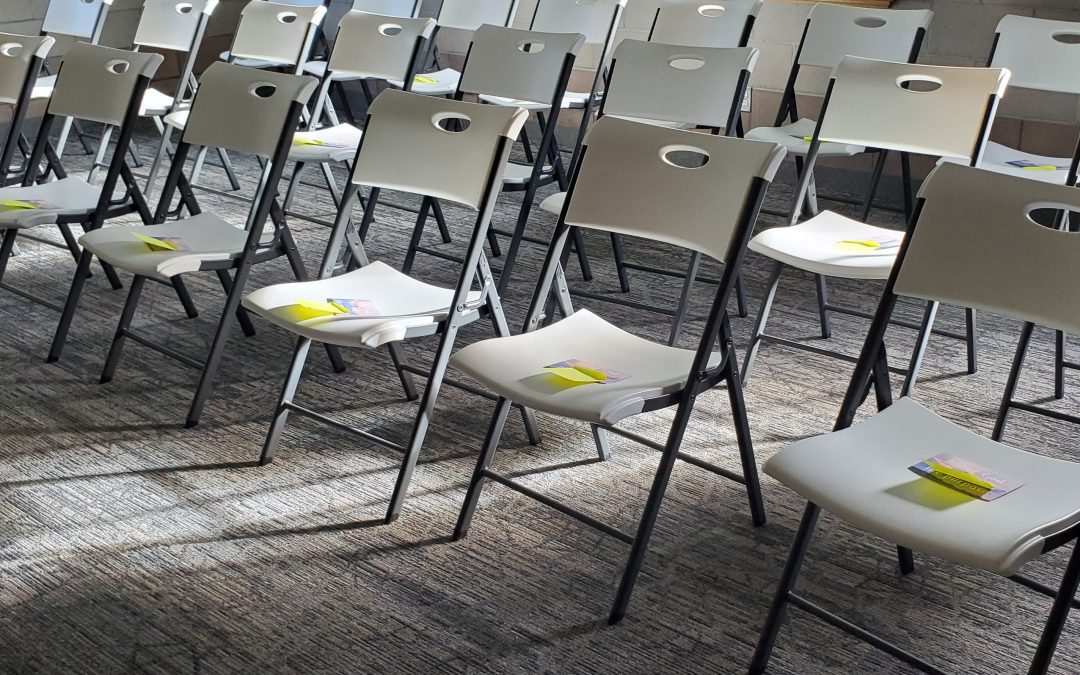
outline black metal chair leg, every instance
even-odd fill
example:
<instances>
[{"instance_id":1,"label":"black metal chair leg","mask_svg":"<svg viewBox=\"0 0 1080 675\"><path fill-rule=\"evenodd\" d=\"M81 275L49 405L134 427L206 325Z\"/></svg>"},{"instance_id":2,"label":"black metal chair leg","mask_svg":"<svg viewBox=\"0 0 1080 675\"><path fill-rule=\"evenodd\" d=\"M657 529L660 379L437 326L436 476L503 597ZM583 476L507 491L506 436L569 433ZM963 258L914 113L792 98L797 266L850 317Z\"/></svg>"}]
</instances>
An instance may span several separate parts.
<instances>
[{"instance_id":1,"label":"black metal chair leg","mask_svg":"<svg viewBox=\"0 0 1080 675\"><path fill-rule=\"evenodd\" d=\"M868 220L873 204L874 199L879 188L888 155L888 151L881 150L878 154L872 173L869 189L860 214L860 220L865 223Z\"/></svg>"},{"instance_id":2,"label":"black metal chair leg","mask_svg":"<svg viewBox=\"0 0 1080 675\"><path fill-rule=\"evenodd\" d=\"M388 346L388 351L395 369L398 375L406 397L408 401L417 401L418 395L414 379L411 373L403 368L403 360L400 353L400 349L398 345L391 342Z\"/></svg>"},{"instance_id":3,"label":"black metal chair leg","mask_svg":"<svg viewBox=\"0 0 1080 675\"><path fill-rule=\"evenodd\" d=\"M1048 671L1073 600L1080 585L1080 545L1074 542L1074 547L1053 604L1027 675L1045 675Z\"/></svg>"},{"instance_id":4,"label":"black metal chair leg","mask_svg":"<svg viewBox=\"0 0 1080 675\"><path fill-rule=\"evenodd\" d=\"M137 275L132 280L126 301L104 366L99 381L102 385L111 382L123 351L123 347L142 293L146 278Z\"/></svg>"},{"instance_id":5,"label":"black metal chair leg","mask_svg":"<svg viewBox=\"0 0 1080 675\"><path fill-rule=\"evenodd\" d=\"M482 449L478 456L477 463L471 478L468 490L456 523L453 535L453 541L459 541L467 535L482 489L483 483L485 479L484 472L488 467L493 457L499 443L511 405L511 401L505 398L500 397L497 401Z\"/></svg>"},{"instance_id":6,"label":"black metal chair leg","mask_svg":"<svg viewBox=\"0 0 1080 675\"><path fill-rule=\"evenodd\" d=\"M738 318L748 318L748 310L747 295L744 281L741 272L736 278L735 284L737 311Z\"/></svg>"},{"instance_id":7,"label":"black metal chair leg","mask_svg":"<svg viewBox=\"0 0 1080 675\"><path fill-rule=\"evenodd\" d=\"M71 253L73 258L76 263L78 262L81 254L81 248L78 244L77 240L71 230L69 225L62 223L58 223L57 226L65 243L65 245Z\"/></svg>"},{"instance_id":8,"label":"black metal chair leg","mask_svg":"<svg viewBox=\"0 0 1080 675\"><path fill-rule=\"evenodd\" d=\"M197 318L199 314L185 283L179 275L171 279L171 283L184 310L187 317L191 319Z\"/></svg>"},{"instance_id":9,"label":"black metal chair leg","mask_svg":"<svg viewBox=\"0 0 1080 675\"><path fill-rule=\"evenodd\" d=\"M99 263L103 270L110 285L113 290L119 290L123 288L123 285L114 267L106 262L99 260Z\"/></svg>"},{"instance_id":10,"label":"black metal chair leg","mask_svg":"<svg viewBox=\"0 0 1080 675\"><path fill-rule=\"evenodd\" d=\"M775 263L768 282L766 292L755 325L747 352L742 373L742 385L746 386L760 346L766 323L774 301L783 267L782 263Z\"/></svg>"},{"instance_id":11,"label":"black metal chair leg","mask_svg":"<svg viewBox=\"0 0 1080 675\"><path fill-rule=\"evenodd\" d=\"M912 573L915 567L914 559L914 555L912 550L902 546L897 546L898 565L902 575L906 575Z\"/></svg>"},{"instance_id":12,"label":"black metal chair leg","mask_svg":"<svg viewBox=\"0 0 1080 675\"><path fill-rule=\"evenodd\" d=\"M1065 361L1066 337L1064 331L1057 331L1055 337L1055 352L1054 397L1058 400L1063 399L1065 394L1065 384L1064 380L1065 370Z\"/></svg>"},{"instance_id":13,"label":"black metal chair leg","mask_svg":"<svg viewBox=\"0 0 1080 675\"><path fill-rule=\"evenodd\" d=\"M815 277L819 314L820 330L822 339L829 339L831 336L831 326L827 310L828 298L827 282L823 275L817 274Z\"/></svg>"},{"instance_id":14,"label":"black metal chair leg","mask_svg":"<svg viewBox=\"0 0 1080 675\"><path fill-rule=\"evenodd\" d=\"M759 639L748 671L750 675L760 675L766 670L785 614L790 595L793 591L802 565L805 559L820 512L820 507L808 502L786 562L776 593L773 599L765 625Z\"/></svg>"},{"instance_id":15,"label":"black metal chair leg","mask_svg":"<svg viewBox=\"0 0 1080 675\"><path fill-rule=\"evenodd\" d=\"M594 424L590 424L591 429L598 456L601 461L610 461L612 454L608 437L607 430Z\"/></svg>"},{"instance_id":16,"label":"black metal chair leg","mask_svg":"<svg viewBox=\"0 0 1080 675\"><path fill-rule=\"evenodd\" d=\"M927 303L908 369L907 375L901 390L901 397L912 395L917 382L919 370L931 335L939 303L931 301Z\"/></svg>"},{"instance_id":17,"label":"black metal chair leg","mask_svg":"<svg viewBox=\"0 0 1080 675\"><path fill-rule=\"evenodd\" d=\"M701 254L695 251L691 255L690 261L684 279L683 286L672 323L668 344L672 346L676 345L686 320L693 288L701 263Z\"/></svg>"},{"instance_id":18,"label":"black metal chair leg","mask_svg":"<svg viewBox=\"0 0 1080 675\"><path fill-rule=\"evenodd\" d=\"M7 265L12 254L18 233L15 229L4 230L2 242L0 245L0 280L2 280L6 271Z\"/></svg>"},{"instance_id":19,"label":"black metal chair leg","mask_svg":"<svg viewBox=\"0 0 1080 675\"><path fill-rule=\"evenodd\" d=\"M444 213L438 200L433 198L431 204L432 213L435 219L441 235L443 243L447 244L452 243L452 238L447 225ZM492 252L498 255L497 242Z\"/></svg>"},{"instance_id":20,"label":"black metal chair leg","mask_svg":"<svg viewBox=\"0 0 1080 675\"><path fill-rule=\"evenodd\" d=\"M213 381L220 364L232 322L240 305L241 298L247 275L247 268L241 267L234 278L232 287L227 296L225 306L216 331L185 422L185 427L191 428L197 425L212 389Z\"/></svg>"},{"instance_id":21,"label":"black metal chair leg","mask_svg":"<svg viewBox=\"0 0 1080 675\"><path fill-rule=\"evenodd\" d=\"M579 228L575 228L572 235L574 246L583 280L588 282L593 280L593 274L591 270L591 265L587 254L584 236Z\"/></svg>"},{"instance_id":22,"label":"black metal chair leg","mask_svg":"<svg viewBox=\"0 0 1080 675\"><path fill-rule=\"evenodd\" d=\"M969 308L965 308L966 330L967 362L967 370L968 374L975 374L978 369L978 346L977 325L976 310Z\"/></svg>"},{"instance_id":23,"label":"black metal chair leg","mask_svg":"<svg viewBox=\"0 0 1080 675\"><path fill-rule=\"evenodd\" d=\"M402 269L403 273L408 274L411 272L424 230L429 211L431 207L431 198L424 197L416 220Z\"/></svg>"},{"instance_id":24,"label":"black metal chair leg","mask_svg":"<svg viewBox=\"0 0 1080 675\"><path fill-rule=\"evenodd\" d=\"M500 296L505 296L510 282L518 253L525 234L536 193L536 181L531 181L525 191L521 208L518 217L496 286Z\"/></svg>"},{"instance_id":25,"label":"black metal chair leg","mask_svg":"<svg viewBox=\"0 0 1080 675\"><path fill-rule=\"evenodd\" d=\"M1014 399L1015 393L1034 329L1034 323L1024 323L1022 330L999 408L991 438L995 441L1001 441L1011 406Z\"/></svg>"},{"instance_id":26,"label":"black metal chair leg","mask_svg":"<svg viewBox=\"0 0 1080 675\"><path fill-rule=\"evenodd\" d=\"M238 306L236 315L243 332L246 337L252 337L256 334L255 328L247 311L242 306ZM227 271L228 270L216 270L219 281L227 296L232 291L232 280Z\"/></svg>"},{"instance_id":27,"label":"black metal chair leg","mask_svg":"<svg viewBox=\"0 0 1080 675\"><path fill-rule=\"evenodd\" d=\"M94 257L91 252L83 250L72 283L66 302L47 357L47 362L52 363L58 361L61 357L80 297Z\"/></svg>"},{"instance_id":28,"label":"black metal chair leg","mask_svg":"<svg viewBox=\"0 0 1080 675\"><path fill-rule=\"evenodd\" d=\"M626 294L631 290L623 251L622 236L616 233L611 233L611 238L613 253L613 257L616 267L621 291Z\"/></svg>"},{"instance_id":29,"label":"black metal chair leg","mask_svg":"<svg viewBox=\"0 0 1080 675\"><path fill-rule=\"evenodd\" d=\"M904 207L905 221L910 222L914 209L915 196L910 159L910 154L902 151L901 159L903 199Z\"/></svg>"},{"instance_id":30,"label":"black metal chair leg","mask_svg":"<svg viewBox=\"0 0 1080 675\"><path fill-rule=\"evenodd\" d=\"M260 466L270 463L275 457L282 433L290 411L288 405L292 402L301 379L312 341L310 339L301 337L298 341L272 420L265 438L261 455L259 461Z\"/></svg>"},{"instance_id":31,"label":"black metal chair leg","mask_svg":"<svg viewBox=\"0 0 1080 675\"><path fill-rule=\"evenodd\" d=\"M749 505L754 526L762 526L767 522L757 465L752 443L752 439L743 391L733 342L729 336L726 340L729 361L725 377L738 445Z\"/></svg>"}]
</instances>

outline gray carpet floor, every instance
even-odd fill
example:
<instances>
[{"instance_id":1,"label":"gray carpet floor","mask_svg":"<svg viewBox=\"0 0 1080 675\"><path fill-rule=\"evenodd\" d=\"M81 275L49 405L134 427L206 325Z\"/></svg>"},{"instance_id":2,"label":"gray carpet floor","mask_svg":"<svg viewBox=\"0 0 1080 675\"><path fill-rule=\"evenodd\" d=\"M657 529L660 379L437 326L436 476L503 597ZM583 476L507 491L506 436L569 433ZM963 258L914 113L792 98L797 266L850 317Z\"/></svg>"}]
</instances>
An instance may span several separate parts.
<instances>
[{"instance_id":1,"label":"gray carpet floor","mask_svg":"<svg viewBox=\"0 0 1080 675\"><path fill-rule=\"evenodd\" d=\"M181 429L197 373L131 343L112 384L96 383L124 298L98 274L89 282L64 360L56 366L43 362L58 315L5 291L0 296L0 672L21 673L699 672L744 673L804 502L783 486L763 476L769 523L752 528L742 487L690 465L677 466L627 619L613 628L605 620L628 548L500 485L488 485L467 540L448 541L492 404L453 388L444 390L403 514L391 527L380 524L398 467L398 456L302 418L293 418L274 464L254 466L294 340L283 331L262 322L255 338L234 335L201 426ZM818 532L799 586L810 597L957 673L1023 672L1050 602L1007 581L920 555L915 573L899 576L892 546L826 517ZM518 418L511 418L495 466L624 530L634 527L659 456L616 438L611 462L597 462L588 426L540 415L544 443L530 447ZM759 463L790 442L831 428L851 366L779 347L765 347L746 394ZM984 315L980 321L981 369L967 377L961 343L934 338L916 397L965 427L989 433L1020 325ZM321 351L314 351L298 401L348 422L404 439L416 408L402 397L385 352L348 351L349 371L335 376ZM771 673L907 673L907 667L794 610L780 635ZM215 279L193 277L189 282L202 315L186 320L169 288L150 284L135 326L194 356L206 350L223 298ZM739 468L725 392L719 389L701 398L683 450L735 470ZM60 301L75 265L66 252L26 240L4 279ZM794 271L784 277L771 325L776 334L819 342L812 280ZM1075 460L1076 430L1068 425L1015 413L1005 439L1021 447ZM372 256L400 265L414 216L386 207L370 232ZM1046 400L1050 394L1051 333L1039 330L1019 393L1022 400ZM521 325L543 250L527 246L505 303L512 327ZM668 319L599 302L578 302L636 333L661 339ZM584 285L575 265L567 274L575 286L619 296L605 238L589 236L596 280ZM632 299L671 303L679 290L677 280L632 272ZM1080 673L1079 619L1064 634L1053 672ZM308 265L317 266L327 232L323 226L292 220ZM871 310L880 285L833 282L833 299ZM854 353L867 326L862 320L837 315L831 345ZM659 265L685 266L687 254L631 241L630 258ZM746 271L753 317L762 294L768 262L751 254ZM302 189L295 210L327 218L333 206L324 190ZM457 273L443 261L420 256L416 273L427 280L450 283ZM1030 575L1055 585L1067 554L1059 551L1030 566ZM671 414L658 412L629 421L628 428L663 439ZM290 279L284 260L257 267L252 288ZM243 204L204 193L202 204L241 223ZM787 166L770 194L770 207L786 208L791 177ZM460 251L470 222L464 210L446 209ZM513 222L521 193L501 197L496 222ZM423 340L406 348L412 362L426 364L435 341ZM912 332L897 329L888 340L895 356L910 350ZM1061 410L1080 410L1080 377L1074 374ZM825 186L857 194L860 185L837 173ZM694 310L702 314L716 287L697 285ZM741 354L753 319L734 319L735 336ZM549 234L553 218L535 213L531 232ZM946 307L940 325L959 328L962 312ZM465 329L462 343L488 336L486 326ZM896 215L877 210L874 222L898 223ZM224 186L221 172L210 169L206 184Z\"/></svg>"}]
</instances>

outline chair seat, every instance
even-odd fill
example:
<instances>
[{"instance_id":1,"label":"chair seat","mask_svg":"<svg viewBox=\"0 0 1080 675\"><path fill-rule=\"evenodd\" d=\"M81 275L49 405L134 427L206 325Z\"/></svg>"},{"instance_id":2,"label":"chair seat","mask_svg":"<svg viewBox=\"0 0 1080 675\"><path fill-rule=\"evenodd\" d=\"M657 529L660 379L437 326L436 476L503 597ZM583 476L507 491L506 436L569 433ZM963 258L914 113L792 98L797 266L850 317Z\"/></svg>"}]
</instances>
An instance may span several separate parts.
<instances>
[{"instance_id":1,"label":"chair seat","mask_svg":"<svg viewBox=\"0 0 1080 675\"><path fill-rule=\"evenodd\" d=\"M454 293L453 289L439 287L417 280L377 260L357 270L328 279L280 284L262 288L243 298L243 307L296 334L318 341L341 346L374 348L410 337L433 333L438 324L447 318ZM330 298L364 299L373 302L381 316L371 318L341 315L305 319L295 313L295 306L302 301L323 302ZM469 297L470 301L480 298L480 291L472 291ZM465 321L474 320L480 315L474 311Z\"/></svg>"},{"instance_id":2,"label":"chair seat","mask_svg":"<svg viewBox=\"0 0 1080 675\"><path fill-rule=\"evenodd\" d=\"M566 193L563 192L559 192L548 197L543 200L540 205L541 210L556 216L560 216L565 203Z\"/></svg>"},{"instance_id":3,"label":"chair seat","mask_svg":"<svg viewBox=\"0 0 1080 675\"><path fill-rule=\"evenodd\" d=\"M154 88L149 88L145 93L141 104L140 115L158 117L165 115L172 109L175 101L174 97L166 94Z\"/></svg>"},{"instance_id":4,"label":"chair seat","mask_svg":"<svg viewBox=\"0 0 1080 675\"><path fill-rule=\"evenodd\" d=\"M164 118L166 124L176 129L181 130L185 128L190 115L190 109L184 109L167 114Z\"/></svg>"},{"instance_id":5,"label":"chair seat","mask_svg":"<svg viewBox=\"0 0 1080 675\"><path fill-rule=\"evenodd\" d=\"M635 336L620 329L587 310L579 310L567 318L535 331L510 337L485 340L465 347L451 358L451 365L496 393L531 408L593 423L612 424L643 411L646 402L675 392L684 387L696 352L658 344ZM618 371L629 376L621 381L575 385L557 375L545 371L545 367L568 359L580 359L602 369ZM710 365L720 364L720 354L714 354Z\"/></svg>"},{"instance_id":6,"label":"chair seat","mask_svg":"<svg viewBox=\"0 0 1080 675\"><path fill-rule=\"evenodd\" d=\"M157 225L127 227L106 227L85 234L79 241L82 246L115 267L140 276L166 278L201 270L203 262L216 262L239 258L244 249L248 233L210 213L203 213L183 220ZM187 251L156 251L135 237L134 233L158 238L171 237L180 238ZM272 227L268 233L263 240L272 238Z\"/></svg>"},{"instance_id":7,"label":"chair seat","mask_svg":"<svg viewBox=\"0 0 1080 675\"><path fill-rule=\"evenodd\" d=\"M533 168L533 164L522 164L508 160L503 180L503 185L526 185L531 177ZM552 172L552 166L545 164L544 169L544 173L549 174Z\"/></svg>"},{"instance_id":8,"label":"chair seat","mask_svg":"<svg viewBox=\"0 0 1080 675\"><path fill-rule=\"evenodd\" d=\"M521 107L530 111L543 111L551 108L550 104L496 96L480 95L480 100L486 103L505 106L510 106ZM562 109L580 109L584 108L588 100L589 95L585 93L571 92L565 92L562 104Z\"/></svg>"},{"instance_id":9,"label":"chair seat","mask_svg":"<svg viewBox=\"0 0 1080 675\"><path fill-rule=\"evenodd\" d=\"M817 123L812 120L803 118L793 123L777 127L757 127L746 133L745 138L776 143L786 148L789 154L804 156L809 152L810 142L805 139L814 135ZM839 143L833 143L823 142L819 147L819 156L852 156L865 152L866 147Z\"/></svg>"},{"instance_id":10,"label":"chair seat","mask_svg":"<svg viewBox=\"0 0 1080 675\"><path fill-rule=\"evenodd\" d=\"M412 85L411 91L418 94L447 96L456 93L462 73L451 68L447 68L434 72L418 74ZM388 82L391 86L401 89L405 84L401 81L392 80ZM428 82L427 79L434 79L436 82Z\"/></svg>"},{"instance_id":11,"label":"chair seat","mask_svg":"<svg viewBox=\"0 0 1080 675\"><path fill-rule=\"evenodd\" d=\"M329 62L322 60L313 60L305 63L303 67L304 72L320 79L324 77ZM365 79L381 79L372 75L354 74L335 71L331 79L336 82L353 81Z\"/></svg>"},{"instance_id":12,"label":"chair seat","mask_svg":"<svg viewBox=\"0 0 1080 675\"><path fill-rule=\"evenodd\" d=\"M352 160L356 155L362 135L362 131L347 123L311 131L301 131L296 133L289 155L289 160L310 163L338 162Z\"/></svg>"},{"instance_id":13,"label":"chair seat","mask_svg":"<svg viewBox=\"0 0 1080 675\"><path fill-rule=\"evenodd\" d=\"M51 98L57 77L56 75L44 75L38 77L32 92L32 99L44 99Z\"/></svg>"},{"instance_id":14,"label":"chair seat","mask_svg":"<svg viewBox=\"0 0 1080 675\"><path fill-rule=\"evenodd\" d=\"M888 278L899 248L855 250L851 246L840 244L846 240L863 241L878 237L902 237L904 233L863 223L830 211L825 211L810 219L793 226L771 228L756 235L749 244L749 249L783 263L809 272L839 278L884 280Z\"/></svg>"},{"instance_id":15,"label":"chair seat","mask_svg":"<svg viewBox=\"0 0 1080 675\"><path fill-rule=\"evenodd\" d=\"M0 199L44 202L41 207L33 209L0 210L0 228L15 229L31 228L42 225L55 224L60 216L84 216L88 219L96 209L100 196L100 188L88 184L84 179L77 177L68 177L57 181L25 187L12 187L0 188Z\"/></svg>"},{"instance_id":16,"label":"chair seat","mask_svg":"<svg viewBox=\"0 0 1080 675\"><path fill-rule=\"evenodd\" d=\"M286 67L291 67L294 65L288 63L255 58L247 58L241 57L232 62L241 66L259 69ZM231 52L227 50L220 53L219 57L221 61L228 61L231 56Z\"/></svg>"},{"instance_id":17,"label":"chair seat","mask_svg":"<svg viewBox=\"0 0 1080 675\"><path fill-rule=\"evenodd\" d=\"M1049 157L1017 150L995 142L987 142L983 156L979 164L979 168L1010 175L1056 184L1064 184L1068 177L1068 169L1036 170L1026 169L1009 164L1009 162L1027 162L1037 167L1070 167L1072 158ZM968 160L956 158L941 158L937 164L947 162L968 165Z\"/></svg>"},{"instance_id":18,"label":"chair seat","mask_svg":"<svg viewBox=\"0 0 1080 675\"><path fill-rule=\"evenodd\" d=\"M1045 539L1080 523L1080 494L1074 489L1080 479L1080 464L1058 460L1009 447L966 430L942 418L911 399L904 397L882 412L846 430L799 441L781 450L764 464L764 471L812 502L861 529L908 548L1006 576L1040 554ZM990 502L981 501L911 472L909 467L942 452L967 460L1022 484L1018 489Z\"/></svg>"}]
</instances>

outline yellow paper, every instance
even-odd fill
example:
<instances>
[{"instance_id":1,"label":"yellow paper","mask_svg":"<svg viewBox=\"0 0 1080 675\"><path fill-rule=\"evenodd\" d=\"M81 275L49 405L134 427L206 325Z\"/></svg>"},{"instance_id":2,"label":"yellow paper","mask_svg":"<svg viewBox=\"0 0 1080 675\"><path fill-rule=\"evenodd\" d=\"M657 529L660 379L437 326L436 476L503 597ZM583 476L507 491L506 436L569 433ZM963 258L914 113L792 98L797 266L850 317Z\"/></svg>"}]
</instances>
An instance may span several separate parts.
<instances>
[{"instance_id":1,"label":"yellow paper","mask_svg":"<svg viewBox=\"0 0 1080 675\"><path fill-rule=\"evenodd\" d=\"M1027 171L1053 171L1058 170L1056 166L1050 165L1041 165L1039 166L1028 166L1022 167L1022 170Z\"/></svg>"},{"instance_id":2,"label":"yellow paper","mask_svg":"<svg viewBox=\"0 0 1080 675\"><path fill-rule=\"evenodd\" d=\"M9 210L19 210L38 209L37 205L29 202L12 199L0 199L0 207Z\"/></svg>"},{"instance_id":3,"label":"yellow paper","mask_svg":"<svg viewBox=\"0 0 1080 675\"><path fill-rule=\"evenodd\" d=\"M347 310L335 303L312 300L300 300L296 304L287 306L286 311L293 320L298 321L305 321L310 319L347 314Z\"/></svg>"},{"instance_id":4,"label":"yellow paper","mask_svg":"<svg viewBox=\"0 0 1080 675\"><path fill-rule=\"evenodd\" d=\"M179 247L174 243L153 237L136 232L132 232L133 236L140 241L148 245L151 249L159 251L180 251Z\"/></svg>"},{"instance_id":5,"label":"yellow paper","mask_svg":"<svg viewBox=\"0 0 1080 675\"><path fill-rule=\"evenodd\" d=\"M962 481L972 484L987 491L992 490L996 485L973 474L933 462L926 462L935 472L950 476Z\"/></svg>"},{"instance_id":6,"label":"yellow paper","mask_svg":"<svg viewBox=\"0 0 1080 675\"><path fill-rule=\"evenodd\" d=\"M574 367L557 367L555 368L545 368L546 371L566 380L577 383L593 383L602 381L607 378L600 373L598 373L604 377L598 378L588 373L596 373L590 369L582 369Z\"/></svg>"},{"instance_id":7,"label":"yellow paper","mask_svg":"<svg viewBox=\"0 0 1080 675\"><path fill-rule=\"evenodd\" d=\"M880 247L880 245L878 242L871 240L842 240L840 243L860 246L872 249L876 249Z\"/></svg>"},{"instance_id":8,"label":"yellow paper","mask_svg":"<svg viewBox=\"0 0 1080 675\"><path fill-rule=\"evenodd\" d=\"M426 84L437 84L437 79L435 78L421 75L417 75L413 78L415 83Z\"/></svg>"},{"instance_id":9,"label":"yellow paper","mask_svg":"<svg viewBox=\"0 0 1080 675\"><path fill-rule=\"evenodd\" d=\"M298 137L294 137L293 141L293 145L298 146L325 146L325 141L318 139L313 139Z\"/></svg>"},{"instance_id":10,"label":"yellow paper","mask_svg":"<svg viewBox=\"0 0 1080 675\"><path fill-rule=\"evenodd\" d=\"M575 365L574 369L596 381L602 382L607 380L607 376L604 372L580 365Z\"/></svg>"}]
</instances>

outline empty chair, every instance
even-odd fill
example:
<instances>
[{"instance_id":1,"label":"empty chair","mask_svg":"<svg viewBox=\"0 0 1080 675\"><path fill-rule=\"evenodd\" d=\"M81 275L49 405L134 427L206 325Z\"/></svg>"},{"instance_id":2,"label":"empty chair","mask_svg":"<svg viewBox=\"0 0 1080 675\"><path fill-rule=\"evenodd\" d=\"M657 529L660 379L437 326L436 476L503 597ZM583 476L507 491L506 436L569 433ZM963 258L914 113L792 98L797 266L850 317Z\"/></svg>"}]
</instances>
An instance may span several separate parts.
<instances>
[{"instance_id":1,"label":"empty chair","mask_svg":"<svg viewBox=\"0 0 1080 675\"><path fill-rule=\"evenodd\" d=\"M832 75L820 118L814 132L786 227L771 228L757 235L750 243L750 249L775 261L751 339L743 377L748 379L758 348L764 341L847 360L854 357L764 333L783 267L790 266L817 275L819 316L822 339L830 337L829 313L837 312L860 316L862 312L828 302L826 277L885 281L889 276L904 233L855 220L832 211L824 211L799 224L800 208L812 180L813 168L822 148L844 144L938 157L952 156L977 166L1010 74L1000 69L928 66L845 57ZM939 305L929 302L920 325L907 324L920 330L904 388L906 394L914 386L919 363L932 329ZM965 334L944 333L967 342L969 373L977 369L974 309L966 310L967 328Z\"/></svg>"},{"instance_id":2,"label":"empty chair","mask_svg":"<svg viewBox=\"0 0 1080 675\"><path fill-rule=\"evenodd\" d=\"M30 108L33 91L44 62L55 43L55 38L48 36L33 37L0 32L0 104L11 106L11 115L0 151L0 187L8 185L16 173L13 169L12 164L25 138L23 134L23 123Z\"/></svg>"},{"instance_id":3,"label":"empty chair","mask_svg":"<svg viewBox=\"0 0 1080 675\"><path fill-rule=\"evenodd\" d=\"M287 419L294 411L353 433L364 441L404 453L385 522L392 522L399 514L431 419L450 355L463 325L485 318L491 321L498 336L510 335L483 247L510 149L527 116L524 110L468 103L389 90L380 95L370 107L365 132L316 282L281 284L257 290L244 299L245 307L299 337L286 381L265 440L260 461L265 464L275 457ZM371 188L361 227L371 225L382 189L448 200L476 214L475 226L455 286L449 288L413 278L380 261L369 261L361 244L356 249L358 269L332 277L335 264L351 225L350 214L362 184ZM312 341L352 348L388 348L408 399L417 399L411 373L426 375L427 383L407 442L401 443L334 420L294 402ZM430 369L409 368L402 362L397 343L438 334L438 344Z\"/></svg>"},{"instance_id":4,"label":"empty chair","mask_svg":"<svg viewBox=\"0 0 1080 675\"><path fill-rule=\"evenodd\" d=\"M952 164L938 167L922 188L908 242L902 247L866 339L832 433L797 441L766 461L763 470L808 500L749 672L765 673L786 609L792 605L926 672L944 672L901 646L891 643L834 614L796 589L796 583L821 511L829 511L851 525L902 547L904 572L912 570L911 550L1014 580L1054 598L1028 673L1046 674L1080 580L1080 499L1075 488L1080 479L1080 464L1042 456L1038 434L1016 448L997 443L950 422L911 398L879 400L881 411L853 425L854 417L872 382L887 379L886 332L899 296L967 306L1074 333L1080 329L1080 301L1075 294L1049 294L1046 289L1075 287L1080 260L1080 237L1038 225L1031 220L1031 211L1042 204L1063 205L1080 212L1080 194L1074 189ZM1020 575L1023 566L1051 550L1073 545L1060 587L1052 589ZM968 643L951 631L947 650L957 655L946 667L964 664ZM947 486L958 471L972 475L968 493ZM916 475L910 468L922 464L943 482ZM979 606L978 588L962 597L966 606ZM832 527L834 544L844 530ZM974 405L984 392L975 391L970 398ZM849 593L862 596L865 588L852 588Z\"/></svg>"},{"instance_id":5,"label":"empty chair","mask_svg":"<svg viewBox=\"0 0 1080 675\"><path fill-rule=\"evenodd\" d=\"M101 377L102 384L112 379L127 338L202 372L187 418L187 426L197 425L211 388L236 313L246 333L253 333L248 317L238 308L252 266L286 256L298 280L307 276L287 224L275 215L278 188L301 112L318 84L316 78L256 70L218 61L204 72L153 220L155 224L139 227L122 226L93 230L79 240L84 249L53 343L51 358L59 358L74 317L91 260L94 256L134 276ZM215 272L228 297L205 361L181 354L134 331L131 327L146 279L171 281L194 272ZM262 166L254 200L243 223L231 223L214 214L201 211L184 171L191 145L220 148L256 155ZM177 191L191 217L165 223ZM336 358L335 367L344 368ZM265 227L270 219L274 228Z\"/></svg>"},{"instance_id":6,"label":"empty chair","mask_svg":"<svg viewBox=\"0 0 1080 675\"><path fill-rule=\"evenodd\" d=\"M745 485L754 525L761 525L765 518L727 310L745 250L767 188L785 152L777 145L658 127L608 116L600 120L590 133L580 167L571 186L529 310L524 334L473 343L452 357L451 366L495 393L498 399L454 533L455 541L467 535L484 481L491 480L530 496L632 546L610 617L612 624L624 616L676 458L681 458ZM640 338L586 310L574 311L562 277L571 227L635 236L691 249L725 263L723 275L696 349L677 349ZM661 452L658 468L635 535L626 533L527 487L490 467L511 403L591 424L601 459L608 457L607 432L619 434ZM698 396L723 382L727 386L743 473L739 475L683 453L680 447ZM620 429L617 424L638 414L676 408L666 442L657 442ZM565 318L541 328L550 295L554 294ZM679 152L698 156L690 169L680 165Z\"/></svg>"},{"instance_id":7,"label":"empty chair","mask_svg":"<svg viewBox=\"0 0 1080 675\"><path fill-rule=\"evenodd\" d=\"M763 0L663 0L656 13L650 30L649 41L699 47L743 47L747 45L755 22L763 4Z\"/></svg>"},{"instance_id":8,"label":"empty chair","mask_svg":"<svg viewBox=\"0 0 1080 675\"><path fill-rule=\"evenodd\" d=\"M337 27L334 36L334 47L341 36L342 22L347 15L353 12L362 12L390 17L417 19L422 8L422 0L353 0L349 9L344 15L333 17L333 23L328 16L326 23ZM304 66L305 72L320 78L324 76L327 66L327 59L321 58L307 61ZM357 77L342 68L332 76L334 81L347 81L365 78Z\"/></svg>"}]
</instances>

